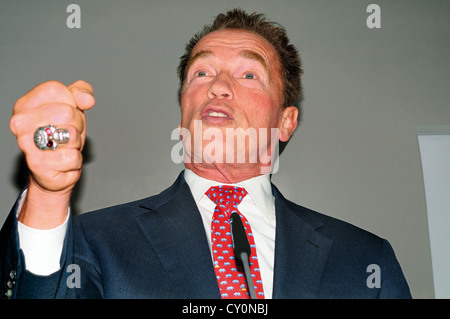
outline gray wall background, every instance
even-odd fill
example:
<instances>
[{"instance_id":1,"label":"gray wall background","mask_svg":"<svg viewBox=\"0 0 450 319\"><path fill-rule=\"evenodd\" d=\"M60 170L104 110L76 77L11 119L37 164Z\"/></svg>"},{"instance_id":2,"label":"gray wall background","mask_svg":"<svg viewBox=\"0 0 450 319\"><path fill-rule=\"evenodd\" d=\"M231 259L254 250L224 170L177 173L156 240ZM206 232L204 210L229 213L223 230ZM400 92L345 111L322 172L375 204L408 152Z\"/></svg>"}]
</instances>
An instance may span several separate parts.
<instances>
[{"instance_id":1,"label":"gray wall background","mask_svg":"<svg viewBox=\"0 0 450 319\"><path fill-rule=\"evenodd\" d=\"M20 167L20 154L8 124L14 102L27 91L41 82L52 79L68 84L81 78L94 85L97 105L88 115L88 146L83 175L73 199L75 210L80 213L148 196L159 192L171 184L183 167L171 162L170 151L175 142L169 136L180 120L176 94L177 87L176 66L188 39L219 12L238 6L249 11L263 12L286 27L293 43L299 48L304 64L304 96L301 123L281 158L280 169L272 179L288 198L302 205L352 223L388 239L394 247L415 298L434 298L427 215L420 157L415 129L420 125L448 125L450 121L450 102L448 86L450 82L450 1L370 0L316 1L312 0L256 1L88 1L84 0L58 1L1 1L0 7L0 222L3 223L18 194L17 173ZM66 8L71 2L81 6L81 29L68 29ZM368 29L366 8L372 2L381 6L381 29Z\"/></svg>"}]
</instances>

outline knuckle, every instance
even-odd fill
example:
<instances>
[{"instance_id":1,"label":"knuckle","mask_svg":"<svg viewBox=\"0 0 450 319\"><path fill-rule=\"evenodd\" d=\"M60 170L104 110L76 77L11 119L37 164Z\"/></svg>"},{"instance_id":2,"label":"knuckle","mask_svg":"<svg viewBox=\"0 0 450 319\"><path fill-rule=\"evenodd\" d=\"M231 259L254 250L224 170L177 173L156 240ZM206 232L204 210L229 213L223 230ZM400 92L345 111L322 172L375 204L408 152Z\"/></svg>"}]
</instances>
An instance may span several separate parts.
<instances>
[{"instance_id":1,"label":"knuckle","mask_svg":"<svg viewBox=\"0 0 450 319\"><path fill-rule=\"evenodd\" d=\"M81 154L81 152L75 149L66 149L62 152L61 153L61 161L63 161L67 163L73 163L73 167L78 166L77 162L78 163L79 162Z\"/></svg>"},{"instance_id":2,"label":"knuckle","mask_svg":"<svg viewBox=\"0 0 450 319\"><path fill-rule=\"evenodd\" d=\"M70 150L66 150L62 156L61 157L62 165L64 166L64 170L66 171L73 170L77 170L81 169L83 161L82 162L82 157L81 152L72 149Z\"/></svg>"},{"instance_id":3,"label":"knuckle","mask_svg":"<svg viewBox=\"0 0 450 319\"><path fill-rule=\"evenodd\" d=\"M28 167L32 172L36 172L37 171L42 170L43 166L43 161L41 161L39 156L27 155L26 156L26 160Z\"/></svg>"},{"instance_id":4,"label":"knuckle","mask_svg":"<svg viewBox=\"0 0 450 319\"><path fill-rule=\"evenodd\" d=\"M11 131L16 137L17 138L24 134L29 128L27 124L26 118L23 113L19 113L21 114L16 114L11 117L10 122L10 129Z\"/></svg>"},{"instance_id":5,"label":"knuckle","mask_svg":"<svg viewBox=\"0 0 450 319\"><path fill-rule=\"evenodd\" d=\"M66 86L60 82L55 80L49 80L51 81L44 82L42 85L42 89L49 93L50 94L58 94L62 92L66 92L67 90Z\"/></svg>"},{"instance_id":6,"label":"knuckle","mask_svg":"<svg viewBox=\"0 0 450 319\"><path fill-rule=\"evenodd\" d=\"M70 90L65 85L57 81L54 80L43 83L39 89L39 93L38 95L42 100L66 103L72 103L72 96Z\"/></svg>"},{"instance_id":7,"label":"knuckle","mask_svg":"<svg viewBox=\"0 0 450 319\"><path fill-rule=\"evenodd\" d=\"M16 136L17 136L17 119L14 115L13 117L11 117L9 124L10 131Z\"/></svg>"},{"instance_id":8,"label":"knuckle","mask_svg":"<svg viewBox=\"0 0 450 319\"><path fill-rule=\"evenodd\" d=\"M51 80L40 84L35 87L22 96L15 102L13 110L13 114L24 112L31 108L41 106L45 104L52 103L66 103L70 104L72 101L70 92L66 86L60 82L55 80Z\"/></svg>"},{"instance_id":9,"label":"knuckle","mask_svg":"<svg viewBox=\"0 0 450 319\"><path fill-rule=\"evenodd\" d=\"M75 115L75 110L72 106L65 104L59 104L55 106L55 110L54 113L56 118L54 119L59 123L63 123L67 124L74 123L76 114Z\"/></svg>"}]
</instances>

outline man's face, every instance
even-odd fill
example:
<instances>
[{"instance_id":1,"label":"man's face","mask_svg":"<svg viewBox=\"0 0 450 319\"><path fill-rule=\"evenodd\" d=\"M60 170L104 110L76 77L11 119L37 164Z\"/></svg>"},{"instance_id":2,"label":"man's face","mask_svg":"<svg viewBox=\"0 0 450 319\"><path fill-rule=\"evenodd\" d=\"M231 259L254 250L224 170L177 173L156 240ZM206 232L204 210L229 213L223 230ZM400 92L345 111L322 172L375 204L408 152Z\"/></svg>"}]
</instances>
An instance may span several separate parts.
<instances>
[{"instance_id":1,"label":"man's face","mask_svg":"<svg viewBox=\"0 0 450 319\"><path fill-rule=\"evenodd\" d=\"M267 147L270 147L270 128L280 128L283 117L283 111L281 107L283 87L281 75L281 67L277 52L269 42L259 35L247 31L231 29L227 29L209 33L200 40L192 51L192 57L188 65L185 82L182 88L181 101L181 127L189 130L190 134L194 136L195 129L201 122L202 134L210 128L220 129L225 139L226 129L251 128L256 130L259 139L261 132L260 128L266 129L268 135ZM204 140L198 152L202 152L211 140ZM256 151L247 142L246 153ZM288 140L290 136L279 135L281 140Z\"/></svg>"}]
</instances>

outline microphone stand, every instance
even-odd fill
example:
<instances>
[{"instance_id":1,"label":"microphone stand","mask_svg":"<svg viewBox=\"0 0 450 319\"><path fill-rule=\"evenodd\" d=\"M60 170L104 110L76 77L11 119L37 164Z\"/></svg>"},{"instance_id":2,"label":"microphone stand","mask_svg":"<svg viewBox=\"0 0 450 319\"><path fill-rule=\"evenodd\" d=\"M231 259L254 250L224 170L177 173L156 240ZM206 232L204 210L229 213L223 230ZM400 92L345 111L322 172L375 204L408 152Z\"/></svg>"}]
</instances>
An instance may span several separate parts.
<instances>
[{"instance_id":1,"label":"microphone stand","mask_svg":"<svg viewBox=\"0 0 450 319\"><path fill-rule=\"evenodd\" d=\"M251 253L250 245L243 225L240 216L236 213L232 213L230 218L231 222L232 242L233 240L234 251L235 257L241 260L243 266L249 292L251 299L257 299L252 278L250 269L249 260Z\"/></svg>"}]
</instances>

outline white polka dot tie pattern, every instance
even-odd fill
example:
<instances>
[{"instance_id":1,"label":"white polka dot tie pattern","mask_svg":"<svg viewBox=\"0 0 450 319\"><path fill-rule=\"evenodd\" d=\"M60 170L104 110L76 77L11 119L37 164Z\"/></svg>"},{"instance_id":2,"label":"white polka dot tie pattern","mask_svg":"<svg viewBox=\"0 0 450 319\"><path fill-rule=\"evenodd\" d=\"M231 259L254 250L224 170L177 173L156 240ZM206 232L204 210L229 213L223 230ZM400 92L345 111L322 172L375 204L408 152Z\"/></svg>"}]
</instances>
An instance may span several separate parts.
<instances>
[{"instance_id":1,"label":"white polka dot tie pattern","mask_svg":"<svg viewBox=\"0 0 450 319\"><path fill-rule=\"evenodd\" d=\"M246 299L250 298L243 269L241 263L236 261L234 254L231 232L230 221L231 214L234 212L238 213L243 223L251 249L251 255L249 261L252 279L256 295L258 299L264 299L264 292L258 262L254 240L250 225L247 220L239 211L237 207L242 200L247 194L246 190L240 187L220 185L212 187L205 193L216 205L212 219L211 230L211 240L214 264L214 268L218 282L222 299Z\"/></svg>"}]
</instances>

